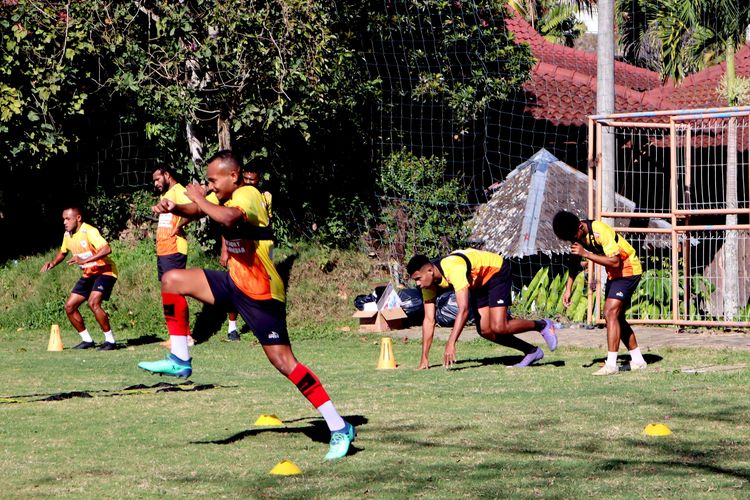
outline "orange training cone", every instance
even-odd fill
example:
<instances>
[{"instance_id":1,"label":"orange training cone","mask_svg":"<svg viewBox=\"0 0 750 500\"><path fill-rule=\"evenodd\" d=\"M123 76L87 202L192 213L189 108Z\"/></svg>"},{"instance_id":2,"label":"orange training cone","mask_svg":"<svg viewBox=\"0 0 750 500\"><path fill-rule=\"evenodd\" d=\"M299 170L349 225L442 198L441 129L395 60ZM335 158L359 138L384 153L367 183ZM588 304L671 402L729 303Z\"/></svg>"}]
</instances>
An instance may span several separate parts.
<instances>
[{"instance_id":1,"label":"orange training cone","mask_svg":"<svg viewBox=\"0 0 750 500\"><path fill-rule=\"evenodd\" d=\"M59 325L53 323L51 330L47 351L63 351L63 344L61 338Z\"/></svg>"},{"instance_id":2,"label":"orange training cone","mask_svg":"<svg viewBox=\"0 0 750 500\"><path fill-rule=\"evenodd\" d=\"M380 355L377 367L377 369L393 369L397 368L393 352L392 345L392 339L388 337L381 338L380 351Z\"/></svg>"}]
</instances>

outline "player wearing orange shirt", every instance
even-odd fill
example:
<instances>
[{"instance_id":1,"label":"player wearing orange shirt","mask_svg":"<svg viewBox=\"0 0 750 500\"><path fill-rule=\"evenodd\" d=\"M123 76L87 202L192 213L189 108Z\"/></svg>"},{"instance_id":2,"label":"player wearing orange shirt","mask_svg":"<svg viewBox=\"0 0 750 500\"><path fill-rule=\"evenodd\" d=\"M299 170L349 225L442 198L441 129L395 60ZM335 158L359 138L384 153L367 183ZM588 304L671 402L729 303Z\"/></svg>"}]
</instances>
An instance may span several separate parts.
<instances>
[{"instance_id":1,"label":"player wearing orange shirt","mask_svg":"<svg viewBox=\"0 0 750 500\"><path fill-rule=\"evenodd\" d=\"M192 203L178 206L170 200L164 200L159 204L161 213L170 213L191 218L205 215L220 224L228 252L228 272L197 269L173 270L166 273L162 280L162 297L165 317L171 338L171 353L163 360L139 363L139 367L150 372L186 378L192 374L192 365L187 344L188 316L187 296L225 311L232 309L238 311L255 335L272 365L292 382L323 416L331 433L330 447L326 459L338 459L346 455L356 434L354 427L342 419L316 375L308 368L297 360L292 351L287 331L284 286L269 255L269 248L261 243L269 238L270 230L267 226L267 214L263 207L263 198L256 188L242 185L240 160L230 151L221 151L208 160L207 169L208 187L193 184L187 185L186 194ZM210 192L216 195L219 204L213 203L205 197Z\"/></svg>"},{"instance_id":2,"label":"player wearing orange shirt","mask_svg":"<svg viewBox=\"0 0 750 500\"><path fill-rule=\"evenodd\" d=\"M67 317L82 339L73 349L86 349L96 347L85 325L83 318L78 310L81 304L86 301L104 333L105 341L96 349L104 351L116 349L116 343L110 326L109 317L102 307L102 302L108 299L117 280L117 270L110 257L111 249L108 243L93 226L83 222L81 211L78 207L71 207L64 210L62 215L65 234L59 251L55 257L43 265L39 272L45 272L53 268L63 261L67 253L71 252L72 256L68 261L68 265L79 265L84 274L77 282L64 306Z\"/></svg>"},{"instance_id":3,"label":"player wearing orange shirt","mask_svg":"<svg viewBox=\"0 0 750 500\"><path fill-rule=\"evenodd\" d=\"M554 326L551 320L533 320L511 319L508 312L511 302L512 276L510 266L499 254L472 249L465 249L453 253L443 258L432 261L423 255L414 255L407 265L407 272L422 291L424 303L424 318L422 326L422 356L419 369L429 369L429 352L434 334L436 311L435 300L438 295L452 287L455 291L458 308L458 313L445 348L443 364L446 368L452 366L456 359L456 343L467 321L470 307L478 314L477 331L481 336L495 343L524 352L524 358L513 367L519 368L526 367L544 358L543 350L518 338L514 334L530 331L539 331L552 352L558 344Z\"/></svg>"},{"instance_id":4,"label":"player wearing orange shirt","mask_svg":"<svg viewBox=\"0 0 750 500\"><path fill-rule=\"evenodd\" d=\"M565 211L560 211L553 217L553 229L558 238L571 242L571 253L579 258L577 263L571 268L563 297L563 305L569 306L573 281L581 269L580 262L582 257L605 267L608 277L605 287L604 317L606 322L608 350L605 366L592 374L597 375L609 375L618 373L617 358L620 341L628 348L631 356L630 370L646 369L647 364L640 351L635 334L626 319L625 313L630 304L631 298L638 286L642 271L640 261L633 247L621 236L615 233L612 227L600 221L580 220L575 214Z\"/></svg>"}]
</instances>

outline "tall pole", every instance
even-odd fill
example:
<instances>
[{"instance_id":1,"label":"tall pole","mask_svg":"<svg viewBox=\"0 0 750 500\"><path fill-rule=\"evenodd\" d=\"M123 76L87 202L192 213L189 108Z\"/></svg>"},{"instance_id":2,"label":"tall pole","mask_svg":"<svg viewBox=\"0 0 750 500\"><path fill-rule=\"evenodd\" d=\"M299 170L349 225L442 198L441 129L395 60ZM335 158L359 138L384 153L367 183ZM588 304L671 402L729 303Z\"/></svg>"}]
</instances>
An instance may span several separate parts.
<instances>
[{"instance_id":1,"label":"tall pole","mask_svg":"<svg viewBox=\"0 0 750 500\"><path fill-rule=\"evenodd\" d=\"M597 114L608 114L615 112L615 83L614 60L615 41L614 36L614 0L601 0L597 3L598 8L597 63ZM601 140L602 186L601 198L602 202L601 210L607 212L614 212L615 158L615 137L610 127L603 127ZM610 225L614 225L611 217L604 220Z\"/></svg>"},{"instance_id":2,"label":"tall pole","mask_svg":"<svg viewBox=\"0 0 750 500\"><path fill-rule=\"evenodd\" d=\"M608 114L615 112L615 101L614 84L615 80L614 63L614 0L600 0L598 4L597 65L597 115ZM602 176L599 180L601 205L598 210L608 212L614 211L615 157L615 138L611 127L603 126L601 129L599 165L598 173ZM605 271L603 266L595 266L601 268L596 280L597 284L596 292L600 302L603 287L599 285L605 281ZM614 226L614 218L602 218L605 223Z\"/></svg>"}]
</instances>

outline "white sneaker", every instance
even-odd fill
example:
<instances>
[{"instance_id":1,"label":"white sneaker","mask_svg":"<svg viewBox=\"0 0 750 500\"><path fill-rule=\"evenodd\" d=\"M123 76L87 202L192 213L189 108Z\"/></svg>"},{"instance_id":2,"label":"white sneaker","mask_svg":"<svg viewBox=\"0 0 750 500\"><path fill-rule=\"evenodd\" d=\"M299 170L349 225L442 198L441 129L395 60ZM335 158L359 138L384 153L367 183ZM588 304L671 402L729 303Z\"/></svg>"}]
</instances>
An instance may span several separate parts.
<instances>
[{"instance_id":1,"label":"white sneaker","mask_svg":"<svg viewBox=\"0 0 750 500\"><path fill-rule=\"evenodd\" d=\"M648 366L646 362L638 363L631 362L630 365L630 371L644 370Z\"/></svg>"},{"instance_id":2,"label":"white sneaker","mask_svg":"<svg viewBox=\"0 0 750 500\"><path fill-rule=\"evenodd\" d=\"M592 374L595 376L600 376L616 374L620 371L619 370L617 366L612 366L605 363L605 365L601 368Z\"/></svg>"}]
</instances>

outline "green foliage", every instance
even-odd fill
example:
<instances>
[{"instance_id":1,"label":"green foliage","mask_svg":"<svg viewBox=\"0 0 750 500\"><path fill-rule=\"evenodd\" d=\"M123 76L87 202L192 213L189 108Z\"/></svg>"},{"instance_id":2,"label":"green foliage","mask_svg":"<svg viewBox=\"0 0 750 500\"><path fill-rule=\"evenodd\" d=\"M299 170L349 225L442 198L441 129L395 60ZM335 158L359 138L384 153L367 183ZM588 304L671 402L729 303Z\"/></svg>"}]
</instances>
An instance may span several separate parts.
<instances>
[{"instance_id":1,"label":"green foliage","mask_svg":"<svg viewBox=\"0 0 750 500\"><path fill-rule=\"evenodd\" d=\"M150 191L142 190L128 193L108 194L101 190L97 190L88 200L84 209L84 219L99 229L105 239L116 239L127 226L129 222L136 224L142 224L153 215L150 208L156 202L156 198Z\"/></svg>"},{"instance_id":2,"label":"green foliage","mask_svg":"<svg viewBox=\"0 0 750 500\"><path fill-rule=\"evenodd\" d=\"M570 305L566 308L563 303L563 297L569 274L567 270L564 274L558 274L550 281L549 274L550 268L542 266L527 286L523 287L519 294L514 300L513 311L524 316L547 317L558 317L563 316L576 323L580 323L586 320L587 306L587 298L584 273L579 273L574 280L571 292Z\"/></svg>"},{"instance_id":3,"label":"green foliage","mask_svg":"<svg viewBox=\"0 0 750 500\"><path fill-rule=\"evenodd\" d=\"M408 256L418 253L438 255L447 252L461 244L466 236L465 222L469 216L466 209L467 198L464 187L458 178L446 178L446 163L444 159L433 157L428 158L418 157L405 149L391 155L385 162L380 175L380 185L384 198L384 208L382 213L390 238L405 251L404 255Z\"/></svg>"},{"instance_id":4,"label":"green foliage","mask_svg":"<svg viewBox=\"0 0 750 500\"><path fill-rule=\"evenodd\" d=\"M417 102L441 103L451 110L457 128L465 130L471 122L481 117L491 104L504 101L528 79L534 62L529 46L513 44L504 26L505 8L503 3L486 0L451 2L440 0L427 0L419 2L396 3L388 7L388 16L380 15L373 24L373 29L386 41L397 42L411 73L411 80L400 76L383 83L392 87L389 91L410 97ZM434 44L425 44L420 40L434 40Z\"/></svg>"},{"instance_id":5,"label":"green foliage","mask_svg":"<svg viewBox=\"0 0 750 500\"><path fill-rule=\"evenodd\" d=\"M23 0L0 6L0 142L4 145L0 150L0 158L4 163L17 162L20 155L31 165L37 166L51 157L68 151L70 143L77 138L74 119L77 115L83 114L91 93L95 90L91 70L95 65L96 47L92 39L92 26L88 2L69 2L57 1L41 2Z\"/></svg>"}]
</instances>

